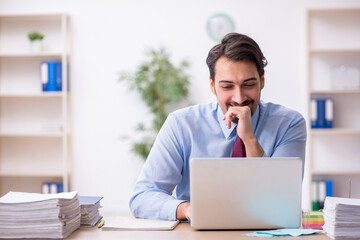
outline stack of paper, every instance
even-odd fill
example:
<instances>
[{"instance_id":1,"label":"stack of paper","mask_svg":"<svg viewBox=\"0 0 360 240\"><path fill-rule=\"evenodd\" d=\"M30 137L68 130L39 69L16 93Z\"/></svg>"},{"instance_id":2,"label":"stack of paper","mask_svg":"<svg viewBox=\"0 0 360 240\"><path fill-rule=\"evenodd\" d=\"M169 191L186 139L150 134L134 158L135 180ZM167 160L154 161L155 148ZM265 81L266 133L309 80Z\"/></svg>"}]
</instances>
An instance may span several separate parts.
<instances>
[{"instance_id":1,"label":"stack of paper","mask_svg":"<svg viewBox=\"0 0 360 240\"><path fill-rule=\"evenodd\" d=\"M24 193L20 192L9 192L0 199L0 238L66 238L80 226L80 209L77 192L53 194Z\"/></svg>"},{"instance_id":2,"label":"stack of paper","mask_svg":"<svg viewBox=\"0 0 360 240\"><path fill-rule=\"evenodd\" d=\"M328 236L334 239L360 239L360 199L340 198L331 197L327 197L325 201L324 213L324 217L325 223L323 227Z\"/></svg>"},{"instance_id":3,"label":"stack of paper","mask_svg":"<svg viewBox=\"0 0 360 240\"><path fill-rule=\"evenodd\" d=\"M100 214L99 210L102 206L100 204L100 200L103 198L101 197L83 196L79 196L79 199L81 211L81 226L95 226L96 224L102 217Z\"/></svg>"}]
</instances>

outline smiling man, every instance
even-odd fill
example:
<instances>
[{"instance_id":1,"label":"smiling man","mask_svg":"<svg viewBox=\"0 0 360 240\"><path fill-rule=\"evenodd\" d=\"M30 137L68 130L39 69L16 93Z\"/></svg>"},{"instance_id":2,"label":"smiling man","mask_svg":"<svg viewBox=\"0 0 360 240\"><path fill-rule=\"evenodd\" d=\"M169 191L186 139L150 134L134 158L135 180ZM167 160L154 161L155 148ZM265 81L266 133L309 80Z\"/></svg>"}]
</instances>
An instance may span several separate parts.
<instances>
[{"instance_id":1,"label":"smiling man","mask_svg":"<svg viewBox=\"0 0 360 240\"><path fill-rule=\"evenodd\" d=\"M261 102L261 92L265 85L265 75L264 68L267 62L256 42L248 36L236 33L232 33L225 36L220 44L216 45L210 50L206 61L210 72L210 86L212 93L217 97L217 102L197 105L176 111L170 114L159 133L135 186L133 195L130 201L130 208L135 217L169 220L190 220L190 194L189 163L191 158L206 157L300 157L304 162L306 139L306 128L304 118L297 112L276 104Z\"/></svg>"}]
</instances>

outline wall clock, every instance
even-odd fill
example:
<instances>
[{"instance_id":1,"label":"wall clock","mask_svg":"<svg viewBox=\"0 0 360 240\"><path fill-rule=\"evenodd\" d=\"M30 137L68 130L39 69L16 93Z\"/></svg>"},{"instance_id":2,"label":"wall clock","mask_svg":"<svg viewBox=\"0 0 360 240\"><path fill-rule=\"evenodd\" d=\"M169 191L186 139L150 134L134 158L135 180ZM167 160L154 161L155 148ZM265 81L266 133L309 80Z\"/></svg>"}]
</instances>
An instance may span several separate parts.
<instances>
[{"instance_id":1,"label":"wall clock","mask_svg":"<svg viewBox=\"0 0 360 240\"><path fill-rule=\"evenodd\" d=\"M235 28L232 20L228 15L221 13L217 14L215 14L210 17L207 22L207 31L209 36L214 40L219 42L227 33L233 32Z\"/></svg>"}]
</instances>

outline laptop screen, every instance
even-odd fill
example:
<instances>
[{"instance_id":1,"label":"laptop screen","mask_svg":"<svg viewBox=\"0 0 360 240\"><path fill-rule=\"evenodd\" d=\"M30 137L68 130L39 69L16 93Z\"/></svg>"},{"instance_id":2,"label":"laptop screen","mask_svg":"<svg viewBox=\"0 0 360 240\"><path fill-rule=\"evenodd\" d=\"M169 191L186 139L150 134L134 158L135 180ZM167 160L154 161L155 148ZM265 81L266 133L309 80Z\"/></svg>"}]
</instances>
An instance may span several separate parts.
<instances>
[{"instance_id":1,"label":"laptop screen","mask_svg":"<svg viewBox=\"0 0 360 240\"><path fill-rule=\"evenodd\" d=\"M191 226L196 229L262 229L285 228L299 228L301 221L301 207L302 173L303 170L301 158L195 158L190 161L190 189L191 211Z\"/></svg>"}]
</instances>

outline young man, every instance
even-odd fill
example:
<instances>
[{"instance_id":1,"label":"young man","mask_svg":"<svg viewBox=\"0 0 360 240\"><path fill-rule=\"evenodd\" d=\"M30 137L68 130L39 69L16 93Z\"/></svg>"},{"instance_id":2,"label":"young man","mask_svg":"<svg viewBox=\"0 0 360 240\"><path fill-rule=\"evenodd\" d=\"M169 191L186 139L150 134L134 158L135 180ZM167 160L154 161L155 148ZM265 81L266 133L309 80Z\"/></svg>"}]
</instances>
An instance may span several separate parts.
<instances>
[{"instance_id":1,"label":"young man","mask_svg":"<svg viewBox=\"0 0 360 240\"><path fill-rule=\"evenodd\" d=\"M190 220L190 203L189 160L196 157L229 157L233 156L242 157L299 157L305 161L306 128L304 118L297 112L272 103L266 103L260 100L261 92L265 84L264 68L267 62L256 42L247 36L236 33L232 33L225 36L220 44L213 47L210 51L206 61L210 72L210 89L217 99L215 103L197 105L176 111L170 114L159 133L136 184L133 196L130 201L131 210L135 217L170 220Z\"/></svg>"}]
</instances>

